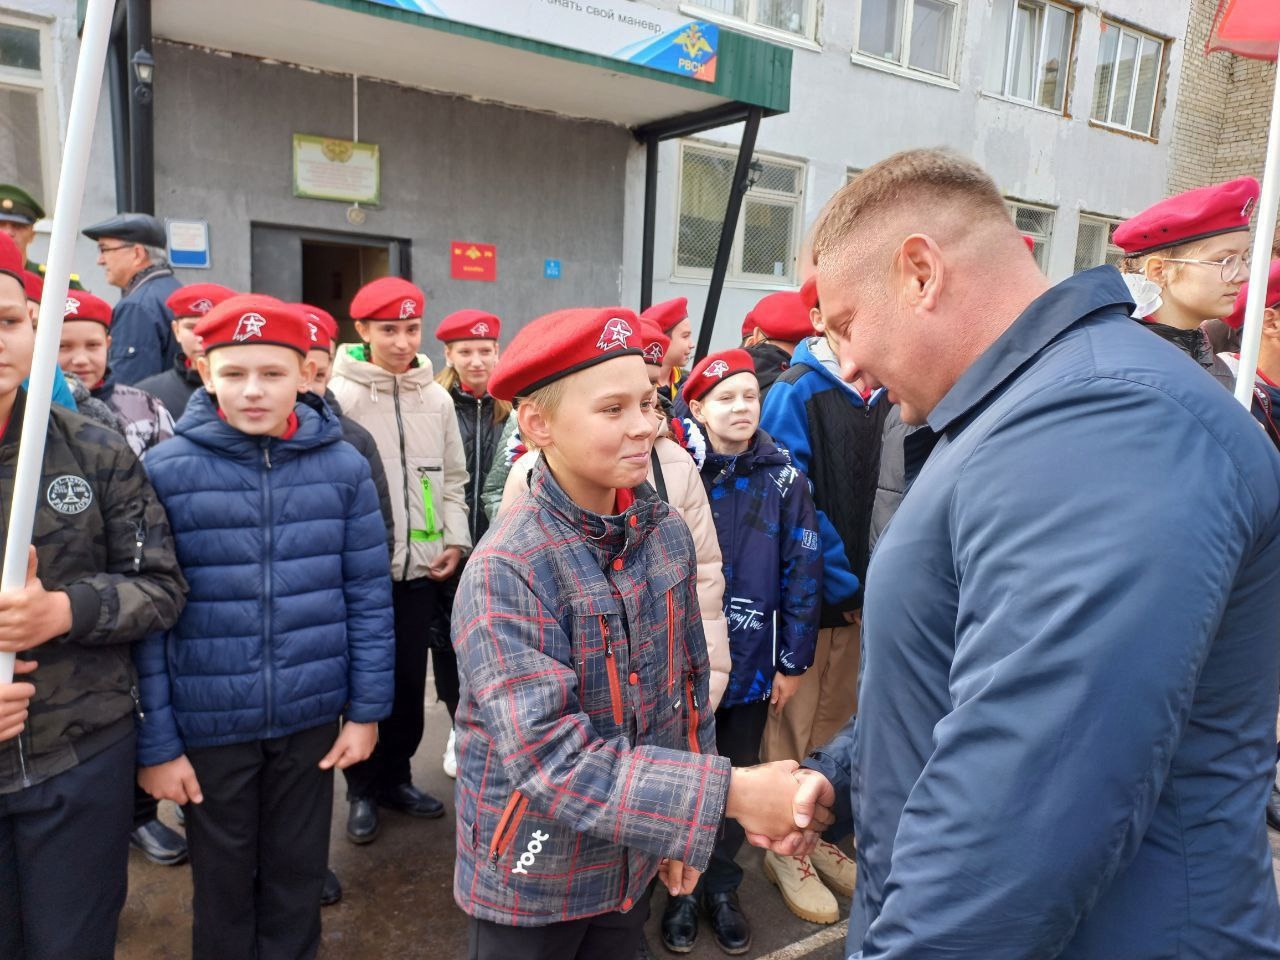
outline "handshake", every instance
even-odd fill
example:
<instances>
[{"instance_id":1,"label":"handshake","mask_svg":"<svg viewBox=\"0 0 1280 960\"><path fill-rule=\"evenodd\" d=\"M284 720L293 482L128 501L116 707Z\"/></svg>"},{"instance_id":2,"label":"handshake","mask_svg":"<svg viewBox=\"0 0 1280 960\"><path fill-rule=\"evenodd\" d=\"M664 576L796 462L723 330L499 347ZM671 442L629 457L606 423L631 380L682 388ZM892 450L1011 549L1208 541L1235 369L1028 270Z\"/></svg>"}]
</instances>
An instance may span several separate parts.
<instances>
[{"instance_id":1,"label":"handshake","mask_svg":"<svg viewBox=\"0 0 1280 960\"><path fill-rule=\"evenodd\" d=\"M737 820L752 844L785 856L808 854L818 842L821 834L834 820L835 791L828 780L816 771L799 767L795 761L789 760L733 769L725 815Z\"/></svg>"}]
</instances>

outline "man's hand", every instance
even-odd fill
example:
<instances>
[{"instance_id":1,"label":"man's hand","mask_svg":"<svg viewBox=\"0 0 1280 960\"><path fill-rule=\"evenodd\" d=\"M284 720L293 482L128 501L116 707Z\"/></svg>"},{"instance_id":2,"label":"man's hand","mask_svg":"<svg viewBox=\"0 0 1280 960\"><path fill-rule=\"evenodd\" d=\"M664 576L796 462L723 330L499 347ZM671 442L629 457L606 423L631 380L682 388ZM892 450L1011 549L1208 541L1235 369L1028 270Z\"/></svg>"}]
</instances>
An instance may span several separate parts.
<instances>
[{"instance_id":1,"label":"man's hand","mask_svg":"<svg viewBox=\"0 0 1280 960\"><path fill-rule=\"evenodd\" d=\"M821 831L833 821L831 812L836 800L834 788L820 772L801 767L794 772L793 777L798 785L792 800L792 812L795 828L785 836L780 836L754 832L744 826L749 842L783 856L809 855L821 838Z\"/></svg>"},{"instance_id":2,"label":"man's hand","mask_svg":"<svg viewBox=\"0 0 1280 960\"><path fill-rule=\"evenodd\" d=\"M153 797L158 800L168 799L180 805L188 803L200 804L204 798L194 770L185 754L175 759L155 766L139 768L137 780L140 786Z\"/></svg>"},{"instance_id":3,"label":"man's hand","mask_svg":"<svg viewBox=\"0 0 1280 960\"><path fill-rule=\"evenodd\" d=\"M18 735L24 727L28 714L30 700L35 694L35 686L28 682L0 683L0 743ZM14 666L14 674L25 674L34 671L38 665L35 661L16 660Z\"/></svg>"},{"instance_id":4,"label":"man's hand","mask_svg":"<svg viewBox=\"0 0 1280 960\"><path fill-rule=\"evenodd\" d=\"M834 821L831 809L835 791L830 791L831 802L821 802L827 795L811 789L807 792L803 808L797 806L794 800L802 785L793 774L799 767L795 761L787 760L745 768L733 768L725 815L737 819L748 835L766 839L765 846L791 838L793 834L811 831L817 835ZM800 823L796 817L801 808L804 812L804 822ZM809 800L809 793L814 794L814 800Z\"/></svg>"},{"instance_id":5,"label":"man's hand","mask_svg":"<svg viewBox=\"0 0 1280 960\"><path fill-rule=\"evenodd\" d=\"M372 753L377 741L378 728L376 723L359 723L345 722L331 749L319 763L320 769L327 770L334 768L345 769L356 763L366 760Z\"/></svg>"},{"instance_id":6,"label":"man's hand","mask_svg":"<svg viewBox=\"0 0 1280 960\"><path fill-rule=\"evenodd\" d=\"M664 859L660 863L658 875L661 882L671 896L691 895L701 875L699 871L679 861Z\"/></svg>"},{"instance_id":7,"label":"man's hand","mask_svg":"<svg viewBox=\"0 0 1280 960\"><path fill-rule=\"evenodd\" d=\"M779 672L774 677L770 702L772 706L772 712L775 717L780 716L786 704L797 692L803 679L803 675L789 676Z\"/></svg>"},{"instance_id":8,"label":"man's hand","mask_svg":"<svg viewBox=\"0 0 1280 960\"><path fill-rule=\"evenodd\" d=\"M31 649L68 632L71 627L71 610L69 596L64 591L46 591L37 576L37 555L34 546L29 546L26 581L22 589L0 593L0 651L16 653Z\"/></svg>"},{"instance_id":9,"label":"man's hand","mask_svg":"<svg viewBox=\"0 0 1280 960\"><path fill-rule=\"evenodd\" d=\"M444 549L441 554L428 564L428 576L432 579L438 581L447 580L455 571L461 559L462 551L458 546L449 546Z\"/></svg>"}]
</instances>

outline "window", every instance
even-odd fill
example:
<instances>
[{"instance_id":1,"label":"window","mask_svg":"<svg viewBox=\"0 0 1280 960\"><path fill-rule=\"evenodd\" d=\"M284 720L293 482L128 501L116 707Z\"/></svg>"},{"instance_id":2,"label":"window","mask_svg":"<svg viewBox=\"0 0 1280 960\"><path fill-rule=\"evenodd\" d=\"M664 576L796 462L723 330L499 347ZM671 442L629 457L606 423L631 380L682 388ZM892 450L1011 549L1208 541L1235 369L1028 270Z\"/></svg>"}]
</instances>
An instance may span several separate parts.
<instances>
[{"instance_id":1,"label":"window","mask_svg":"<svg viewBox=\"0 0 1280 960\"><path fill-rule=\"evenodd\" d=\"M756 180L745 195L730 258L728 276L733 279L793 284L800 229L805 165L783 158L757 154L758 168L749 175ZM708 277L713 268L737 155L737 150L687 142L682 145L679 200L679 222L674 273L690 277Z\"/></svg>"},{"instance_id":2,"label":"window","mask_svg":"<svg viewBox=\"0 0 1280 960\"><path fill-rule=\"evenodd\" d=\"M1045 0L993 0L992 28L984 85L989 92L1057 112L1065 110L1075 19L1074 10Z\"/></svg>"},{"instance_id":3,"label":"window","mask_svg":"<svg viewBox=\"0 0 1280 960\"><path fill-rule=\"evenodd\" d=\"M45 123L47 94L42 71L45 58L44 34L35 22L0 17L0 171L4 171L3 178L19 185L42 201L50 199L49 185L54 182L53 173L45 166L54 159L56 152L46 141Z\"/></svg>"},{"instance_id":4,"label":"window","mask_svg":"<svg viewBox=\"0 0 1280 960\"><path fill-rule=\"evenodd\" d=\"M1154 125L1155 108L1163 61L1164 43L1160 40L1103 19L1091 115L1094 122L1151 137Z\"/></svg>"},{"instance_id":5,"label":"window","mask_svg":"<svg viewBox=\"0 0 1280 960\"><path fill-rule=\"evenodd\" d=\"M817 0L695 0L685 5L694 11L718 14L724 19L812 39L814 31L813 19Z\"/></svg>"},{"instance_id":6,"label":"window","mask_svg":"<svg viewBox=\"0 0 1280 960\"><path fill-rule=\"evenodd\" d=\"M955 29L959 20L957 0L862 0L857 23L856 49L861 55L940 77L950 78L954 71Z\"/></svg>"},{"instance_id":7,"label":"window","mask_svg":"<svg viewBox=\"0 0 1280 960\"><path fill-rule=\"evenodd\" d=\"M1043 272L1047 270L1055 216L1054 209L1008 200L1007 207L1016 227L1023 235L1031 238L1033 242L1033 256Z\"/></svg>"},{"instance_id":8,"label":"window","mask_svg":"<svg viewBox=\"0 0 1280 960\"><path fill-rule=\"evenodd\" d=\"M1079 220L1075 258L1073 272L1077 273L1105 264L1118 266L1125 254L1112 241L1113 234L1121 221L1113 219L1081 214Z\"/></svg>"}]
</instances>

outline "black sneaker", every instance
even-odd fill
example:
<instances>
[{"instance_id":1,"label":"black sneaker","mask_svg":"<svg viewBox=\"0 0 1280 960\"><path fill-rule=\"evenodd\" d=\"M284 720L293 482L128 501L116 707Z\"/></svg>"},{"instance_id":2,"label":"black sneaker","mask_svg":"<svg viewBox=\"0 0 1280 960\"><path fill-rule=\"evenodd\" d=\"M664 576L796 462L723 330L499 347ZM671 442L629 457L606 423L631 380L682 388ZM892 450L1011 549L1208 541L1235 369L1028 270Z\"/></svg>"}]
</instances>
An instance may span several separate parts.
<instances>
[{"instance_id":1,"label":"black sneaker","mask_svg":"<svg viewBox=\"0 0 1280 960\"><path fill-rule=\"evenodd\" d=\"M183 836L157 820L152 820L133 830L130 836L130 845L141 851L146 858L159 865L170 866L178 865L186 861L188 857L187 842Z\"/></svg>"}]
</instances>

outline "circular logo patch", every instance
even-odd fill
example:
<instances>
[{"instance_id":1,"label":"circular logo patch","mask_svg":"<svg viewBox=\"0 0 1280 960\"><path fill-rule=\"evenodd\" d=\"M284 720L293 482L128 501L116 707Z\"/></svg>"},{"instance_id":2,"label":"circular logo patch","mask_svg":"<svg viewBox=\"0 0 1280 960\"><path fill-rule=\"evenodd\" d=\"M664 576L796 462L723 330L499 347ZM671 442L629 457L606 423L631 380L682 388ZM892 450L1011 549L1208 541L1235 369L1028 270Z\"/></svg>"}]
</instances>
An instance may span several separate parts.
<instances>
[{"instance_id":1,"label":"circular logo patch","mask_svg":"<svg viewBox=\"0 0 1280 960\"><path fill-rule=\"evenodd\" d=\"M73 515L81 513L89 507L94 499L91 487L85 479L72 475L63 475L50 482L46 495L49 505L56 511L65 515Z\"/></svg>"}]
</instances>

